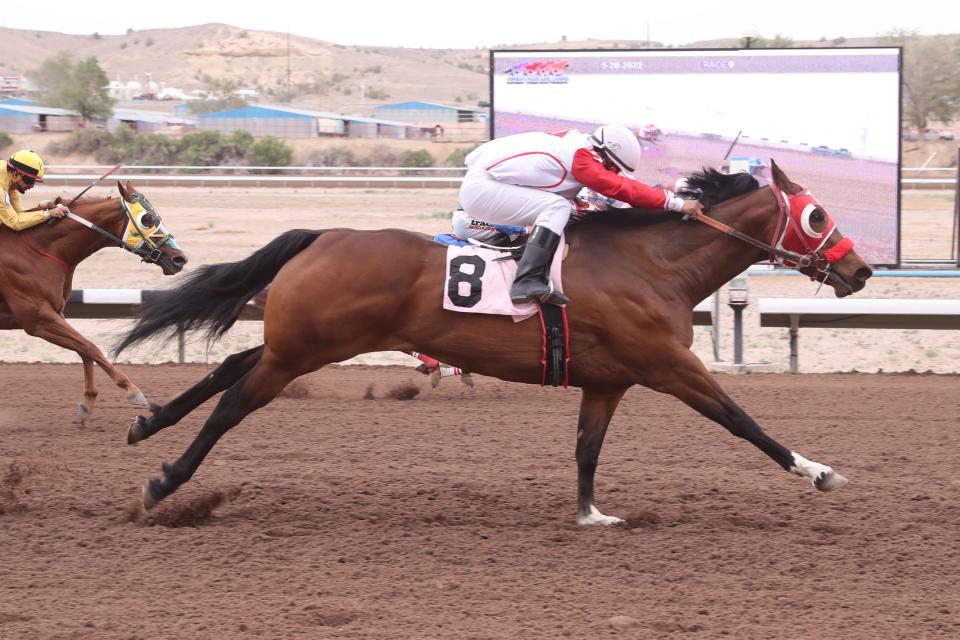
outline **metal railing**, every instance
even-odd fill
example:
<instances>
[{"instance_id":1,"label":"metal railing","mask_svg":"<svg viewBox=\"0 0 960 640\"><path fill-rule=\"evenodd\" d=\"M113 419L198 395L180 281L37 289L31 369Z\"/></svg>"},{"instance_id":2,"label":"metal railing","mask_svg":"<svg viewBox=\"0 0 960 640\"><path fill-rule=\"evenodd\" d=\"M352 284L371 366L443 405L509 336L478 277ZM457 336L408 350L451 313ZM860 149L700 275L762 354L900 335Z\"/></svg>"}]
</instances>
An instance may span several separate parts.
<instances>
[{"instance_id":1,"label":"metal railing","mask_svg":"<svg viewBox=\"0 0 960 640\"><path fill-rule=\"evenodd\" d=\"M323 167L303 166L281 167L251 166L189 166L144 165L124 167L116 179L127 179L159 186L275 186L369 188L458 188L465 173L465 167ZM921 168L902 168L900 183L902 188L917 189L955 189L958 183L957 168ZM50 165L44 181L48 184L61 185L86 184L100 176L110 165ZM942 177L903 177L909 175L930 175L941 174Z\"/></svg>"}]
</instances>

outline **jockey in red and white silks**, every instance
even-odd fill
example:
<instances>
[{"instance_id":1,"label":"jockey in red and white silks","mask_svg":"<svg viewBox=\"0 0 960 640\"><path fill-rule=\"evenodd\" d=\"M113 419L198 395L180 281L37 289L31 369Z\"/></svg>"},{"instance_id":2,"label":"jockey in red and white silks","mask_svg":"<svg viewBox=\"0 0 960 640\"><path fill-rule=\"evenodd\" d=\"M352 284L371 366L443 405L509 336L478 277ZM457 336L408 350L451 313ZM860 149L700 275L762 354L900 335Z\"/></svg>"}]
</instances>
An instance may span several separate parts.
<instances>
[{"instance_id":1,"label":"jockey in red and white silks","mask_svg":"<svg viewBox=\"0 0 960 640\"><path fill-rule=\"evenodd\" d=\"M459 203L468 216L496 224L533 225L511 292L511 299L517 303L532 300L564 305L568 300L562 292L554 291L547 277L547 268L574 207L572 200L584 186L605 196L639 208L672 210L686 213L703 212L699 201L679 198L669 190L653 188L632 178L641 156L640 143L632 132L619 125L604 125L593 134L586 134L574 129L553 133L522 133L489 141L470 153L465 160L468 169L460 190Z\"/></svg>"}]
</instances>

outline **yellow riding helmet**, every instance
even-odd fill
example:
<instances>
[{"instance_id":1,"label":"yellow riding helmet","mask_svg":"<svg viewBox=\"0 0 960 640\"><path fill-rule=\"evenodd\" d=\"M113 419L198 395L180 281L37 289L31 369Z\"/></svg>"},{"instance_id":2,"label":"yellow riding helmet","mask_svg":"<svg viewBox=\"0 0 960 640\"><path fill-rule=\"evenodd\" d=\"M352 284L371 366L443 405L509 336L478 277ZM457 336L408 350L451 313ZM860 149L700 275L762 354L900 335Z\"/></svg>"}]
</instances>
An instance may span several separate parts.
<instances>
[{"instance_id":1,"label":"yellow riding helmet","mask_svg":"<svg viewBox=\"0 0 960 640\"><path fill-rule=\"evenodd\" d=\"M29 181L42 181L44 176L45 170L44 163L38 154L31 150L23 149L14 153L8 160L8 166Z\"/></svg>"}]
</instances>

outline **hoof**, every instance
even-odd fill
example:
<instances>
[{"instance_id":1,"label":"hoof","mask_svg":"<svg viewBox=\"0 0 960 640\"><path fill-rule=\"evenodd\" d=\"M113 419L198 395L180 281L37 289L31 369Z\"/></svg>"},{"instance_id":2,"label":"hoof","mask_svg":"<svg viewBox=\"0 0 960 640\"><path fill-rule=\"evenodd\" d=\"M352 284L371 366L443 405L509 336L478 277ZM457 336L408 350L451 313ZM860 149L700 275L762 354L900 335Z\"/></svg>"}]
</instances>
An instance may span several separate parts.
<instances>
[{"instance_id":1,"label":"hoof","mask_svg":"<svg viewBox=\"0 0 960 640\"><path fill-rule=\"evenodd\" d=\"M90 416L92 412L85 404L81 403L78 407L78 416L80 425L84 425L86 421Z\"/></svg>"},{"instance_id":2,"label":"hoof","mask_svg":"<svg viewBox=\"0 0 960 640\"><path fill-rule=\"evenodd\" d=\"M828 492L842 487L848 483L848 479L840 474L833 471L820 473L813 482L814 487L819 490L824 492Z\"/></svg>"},{"instance_id":3,"label":"hoof","mask_svg":"<svg viewBox=\"0 0 960 640\"><path fill-rule=\"evenodd\" d=\"M592 505L589 512L585 514L578 514L577 519L577 524L581 526L598 525L607 526L623 524L625 520L612 516L608 516L603 514Z\"/></svg>"},{"instance_id":4,"label":"hoof","mask_svg":"<svg viewBox=\"0 0 960 640\"><path fill-rule=\"evenodd\" d=\"M145 427L146 419L143 415L138 415L131 423L128 429L127 445L133 445L138 443L138 442L147 438Z\"/></svg>"},{"instance_id":5,"label":"hoof","mask_svg":"<svg viewBox=\"0 0 960 640\"><path fill-rule=\"evenodd\" d=\"M137 406L148 407L149 404L143 393L138 389L134 390L136 391L132 391L127 394L126 399L131 405Z\"/></svg>"},{"instance_id":6,"label":"hoof","mask_svg":"<svg viewBox=\"0 0 960 640\"><path fill-rule=\"evenodd\" d=\"M474 382L471 373L462 373L461 378L461 382L465 385L469 387L474 387Z\"/></svg>"},{"instance_id":7,"label":"hoof","mask_svg":"<svg viewBox=\"0 0 960 640\"><path fill-rule=\"evenodd\" d=\"M437 367L430 371L429 376L430 383L433 388L437 388L441 380L441 376L440 367Z\"/></svg>"},{"instance_id":8,"label":"hoof","mask_svg":"<svg viewBox=\"0 0 960 640\"><path fill-rule=\"evenodd\" d=\"M153 485L161 482L157 479L152 479L145 484L142 491L142 497L143 505L145 510L150 510L163 499L158 496Z\"/></svg>"}]
</instances>

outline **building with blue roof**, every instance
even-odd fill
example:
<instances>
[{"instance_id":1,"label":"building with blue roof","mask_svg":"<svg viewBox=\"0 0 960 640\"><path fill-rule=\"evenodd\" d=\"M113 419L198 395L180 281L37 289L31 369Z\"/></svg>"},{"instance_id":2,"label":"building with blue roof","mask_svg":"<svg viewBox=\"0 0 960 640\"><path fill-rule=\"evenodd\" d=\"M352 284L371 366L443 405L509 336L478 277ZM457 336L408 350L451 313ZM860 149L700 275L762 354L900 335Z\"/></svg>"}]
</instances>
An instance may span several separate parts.
<instances>
[{"instance_id":1,"label":"building with blue roof","mask_svg":"<svg viewBox=\"0 0 960 640\"><path fill-rule=\"evenodd\" d=\"M203 114L198 117L197 125L200 130L214 130L226 133L242 128L257 137L268 135L285 138L343 137L356 138L417 138L425 135L420 127L402 122L275 105L252 105L223 111Z\"/></svg>"},{"instance_id":2,"label":"building with blue roof","mask_svg":"<svg viewBox=\"0 0 960 640\"><path fill-rule=\"evenodd\" d=\"M484 122L488 120L488 113L482 109L447 105L418 101L408 101L404 102L380 105L374 109L375 117L417 123L422 125L438 123L461 123Z\"/></svg>"},{"instance_id":3,"label":"building with blue roof","mask_svg":"<svg viewBox=\"0 0 960 640\"><path fill-rule=\"evenodd\" d=\"M10 103L0 104L0 131L11 133L26 133L48 131L73 131L83 126L83 120L79 112L51 107L37 106L30 104L17 104L13 101Z\"/></svg>"}]
</instances>

